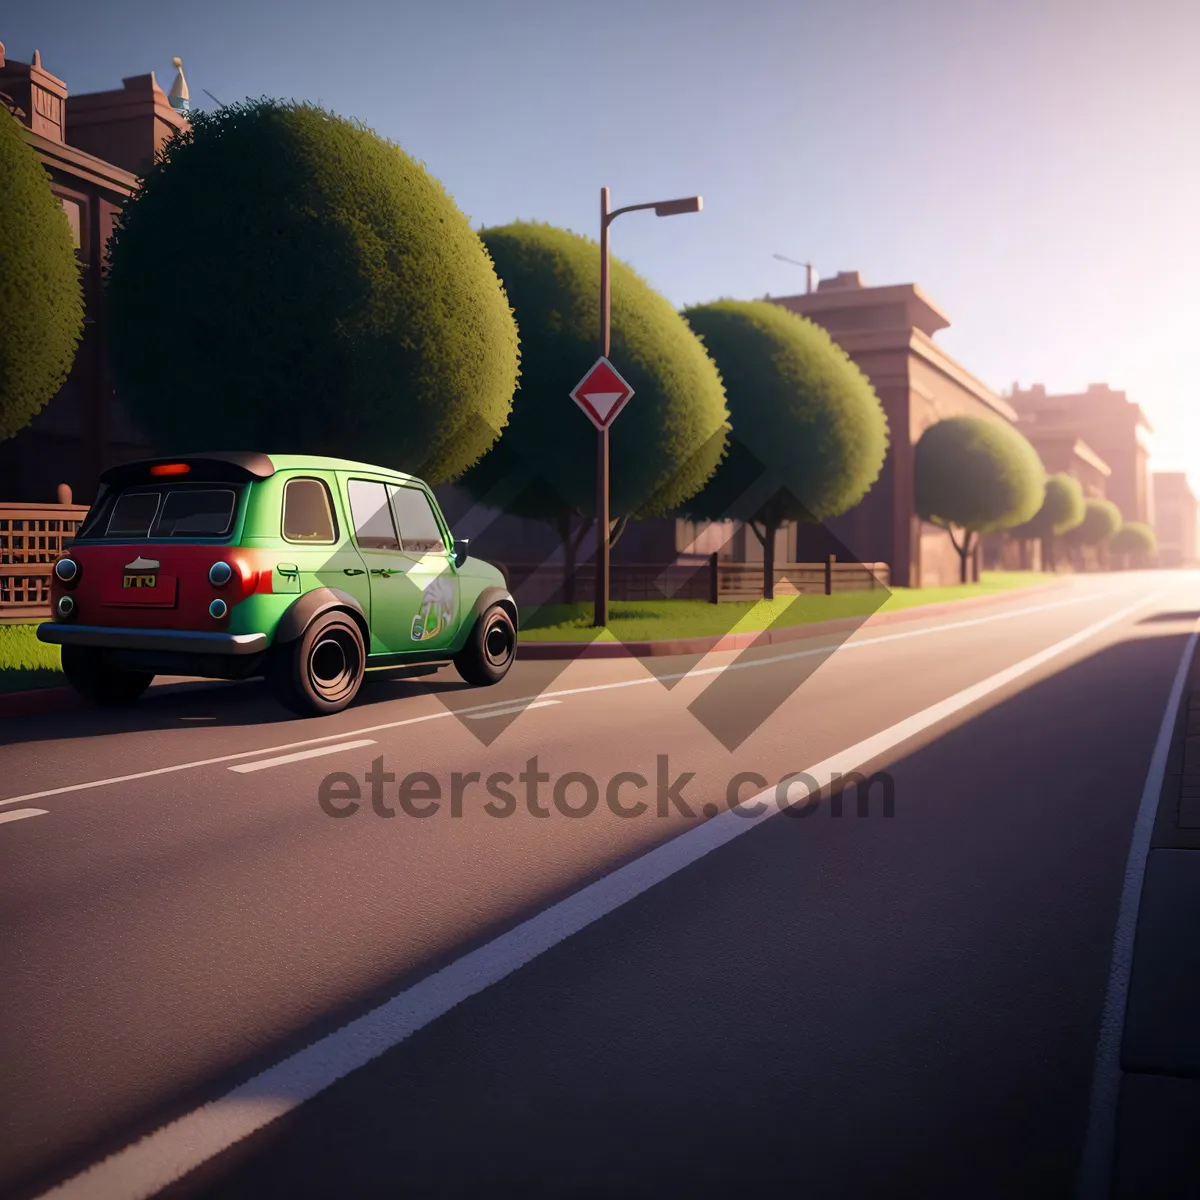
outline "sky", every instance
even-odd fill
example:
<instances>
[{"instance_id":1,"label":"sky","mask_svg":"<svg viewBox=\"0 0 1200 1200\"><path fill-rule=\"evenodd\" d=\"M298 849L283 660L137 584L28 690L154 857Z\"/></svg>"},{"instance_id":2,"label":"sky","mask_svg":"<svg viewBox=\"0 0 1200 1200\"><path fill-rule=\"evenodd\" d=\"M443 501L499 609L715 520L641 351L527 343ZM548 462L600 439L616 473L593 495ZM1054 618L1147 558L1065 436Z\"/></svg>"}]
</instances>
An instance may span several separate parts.
<instances>
[{"instance_id":1,"label":"sky","mask_svg":"<svg viewBox=\"0 0 1200 1200\"><path fill-rule=\"evenodd\" d=\"M1141 404L1155 429L1153 468L1185 470L1200 491L1200 8L1196 0L661 0L208 0L186 4L132 0L61 0L10 7L0 26L8 56L27 61L34 47L72 92L104 90L152 69L168 90L180 55L195 105L263 96L309 100L362 120L424 162L478 227L532 218L597 236L599 187L611 187L614 206L701 193L703 213L666 219L632 213L612 226L612 249L676 304L803 292L805 272L771 255L813 262L821 276L857 269L867 284L918 283L952 320L936 339L969 370L997 390L1039 382L1058 392L1106 381Z\"/></svg>"}]
</instances>

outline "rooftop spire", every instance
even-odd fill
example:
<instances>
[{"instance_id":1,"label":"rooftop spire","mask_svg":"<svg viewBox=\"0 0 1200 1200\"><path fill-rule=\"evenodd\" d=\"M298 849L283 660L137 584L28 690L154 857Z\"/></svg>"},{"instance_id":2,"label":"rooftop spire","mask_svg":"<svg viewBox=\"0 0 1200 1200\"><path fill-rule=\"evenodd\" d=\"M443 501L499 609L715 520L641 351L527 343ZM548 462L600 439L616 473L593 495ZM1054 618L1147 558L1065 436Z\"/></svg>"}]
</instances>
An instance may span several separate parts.
<instances>
[{"instance_id":1,"label":"rooftop spire","mask_svg":"<svg viewBox=\"0 0 1200 1200\"><path fill-rule=\"evenodd\" d=\"M176 56L173 60L173 64L177 69L177 74L169 94L169 100L175 111L186 112L190 109L190 99L188 86L184 74L182 60Z\"/></svg>"}]
</instances>

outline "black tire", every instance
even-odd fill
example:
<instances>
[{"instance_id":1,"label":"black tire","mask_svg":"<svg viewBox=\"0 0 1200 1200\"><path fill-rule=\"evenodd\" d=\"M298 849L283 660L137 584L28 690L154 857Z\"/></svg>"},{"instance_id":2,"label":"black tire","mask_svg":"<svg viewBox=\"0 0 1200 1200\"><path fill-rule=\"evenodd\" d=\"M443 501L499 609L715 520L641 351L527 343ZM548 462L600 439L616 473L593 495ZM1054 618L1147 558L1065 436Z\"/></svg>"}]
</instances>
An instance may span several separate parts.
<instances>
[{"instance_id":1,"label":"black tire","mask_svg":"<svg viewBox=\"0 0 1200 1200\"><path fill-rule=\"evenodd\" d=\"M497 604L490 607L478 618L463 648L453 659L455 667L462 678L472 686L490 686L504 678L516 657L517 631L511 615L504 606Z\"/></svg>"},{"instance_id":2,"label":"black tire","mask_svg":"<svg viewBox=\"0 0 1200 1200\"><path fill-rule=\"evenodd\" d=\"M347 707L357 695L365 673L366 651L363 636L357 622L345 612L336 611L317 615L298 639L272 646L267 667L267 683L276 700L290 711L306 716L335 714Z\"/></svg>"},{"instance_id":3,"label":"black tire","mask_svg":"<svg viewBox=\"0 0 1200 1200\"><path fill-rule=\"evenodd\" d=\"M61 656L62 668L68 681L75 691L93 705L104 707L117 707L131 705L143 694L154 678L153 673L123 670L107 665L102 649L92 647L67 645L62 647Z\"/></svg>"}]
</instances>

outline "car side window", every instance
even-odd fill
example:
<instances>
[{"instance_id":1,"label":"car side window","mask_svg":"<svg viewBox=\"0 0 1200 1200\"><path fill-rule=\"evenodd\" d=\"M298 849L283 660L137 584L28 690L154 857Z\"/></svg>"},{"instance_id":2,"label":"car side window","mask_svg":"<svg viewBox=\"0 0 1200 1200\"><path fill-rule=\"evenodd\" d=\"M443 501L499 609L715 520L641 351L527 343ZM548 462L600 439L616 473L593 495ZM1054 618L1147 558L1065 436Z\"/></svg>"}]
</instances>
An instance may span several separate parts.
<instances>
[{"instance_id":1,"label":"car side window","mask_svg":"<svg viewBox=\"0 0 1200 1200\"><path fill-rule=\"evenodd\" d=\"M443 552L447 549L442 531L427 494L419 488L391 486L389 490L391 494L392 505L404 552L419 554Z\"/></svg>"},{"instance_id":2,"label":"car side window","mask_svg":"<svg viewBox=\"0 0 1200 1200\"><path fill-rule=\"evenodd\" d=\"M286 541L316 544L332 544L338 541L330 494L324 481L316 478L292 478L285 485L283 501L282 532Z\"/></svg>"},{"instance_id":3,"label":"car side window","mask_svg":"<svg viewBox=\"0 0 1200 1200\"><path fill-rule=\"evenodd\" d=\"M391 514L386 487L383 483L363 480L349 480L348 492L356 539L360 548L378 550L400 550L400 545Z\"/></svg>"}]
</instances>

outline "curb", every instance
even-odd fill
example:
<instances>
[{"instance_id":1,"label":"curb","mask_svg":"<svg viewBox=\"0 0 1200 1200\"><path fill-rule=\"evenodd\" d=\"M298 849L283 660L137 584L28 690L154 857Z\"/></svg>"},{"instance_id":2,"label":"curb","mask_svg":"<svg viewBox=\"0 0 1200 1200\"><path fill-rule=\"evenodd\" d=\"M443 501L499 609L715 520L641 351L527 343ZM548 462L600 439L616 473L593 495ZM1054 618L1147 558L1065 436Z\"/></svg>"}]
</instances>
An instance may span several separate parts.
<instances>
[{"instance_id":1,"label":"curb","mask_svg":"<svg viewBox=\"0 0 1200 1200\"><path fill-rule=\"evenodd\" d=\"M853 631L859 628L908 621L981 606L1019 595L1024 596L1066 586L1071 581L1068 577L1061 580L973 597L871 615L864 620L856 617L842 618L780 629L682 639L635 642L533 642L519 643L518 658L531 660L673 656L701 654L713 651L742 649L752 646L771 645ZM0 718L38 715L87 707L86 703L72 688L64 686L5 693L0 693ZM196 680L191 683L213 684L226 681ZM156 685L178 688L179 683Z\"/></svg>"},{"instance_id":2,"label":"curb","mask_svg":"<svg viewBox=\"0 0 1200 1200\"><path fill-rule=\"evenodd\" d=\"M744 649L753 646L774 645L856 630L860 628L915 620L995 603L1017 595L1024 596L1068 586L1070 577L1024 588L1009 589L990 594L873 614L865 618L848 617L777 629L683 639L630 642L609 641L577 642L521 642L517 657L530 660L668 656L678 656Z\"/></svg>"},{"instance_id":3,"label":"curb","mask_svg":"<svg viewBox=\"0 0 1200 1200\"><path fill-rule=\"evenodd\" d=\"M82 707L86 703L72 688L61 687L30 689L21 691L0 693L0 718L35 715Z\"/></svg>"}]
</instances>

